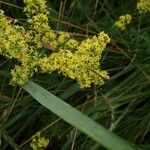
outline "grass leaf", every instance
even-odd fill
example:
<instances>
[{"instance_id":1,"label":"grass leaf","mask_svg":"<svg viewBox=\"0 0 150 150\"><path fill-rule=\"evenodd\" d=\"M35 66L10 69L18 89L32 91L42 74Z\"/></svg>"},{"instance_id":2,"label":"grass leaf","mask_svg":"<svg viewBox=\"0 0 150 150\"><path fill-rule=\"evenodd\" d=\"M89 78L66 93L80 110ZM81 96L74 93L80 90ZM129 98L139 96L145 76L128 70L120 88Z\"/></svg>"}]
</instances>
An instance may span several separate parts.
<instances>
[{"instance_id":1,"label":"grass leaf","mask_svg":"<svg viewBox=\"0 0 150 150\"><path fill-rule=\"evenodd\" d=\"M25 85L23 87L24 91L25 90L40 103L47 108L67 122L74 126L76 128L83 132L102 145L108 149L113 150L132 150L136 149L134 148L126 141L115 135L111 132L110 132L106 129L88 117L62 100L46 90L35 83L31 81L30 81Z\"/></svg>"}]
</instances>

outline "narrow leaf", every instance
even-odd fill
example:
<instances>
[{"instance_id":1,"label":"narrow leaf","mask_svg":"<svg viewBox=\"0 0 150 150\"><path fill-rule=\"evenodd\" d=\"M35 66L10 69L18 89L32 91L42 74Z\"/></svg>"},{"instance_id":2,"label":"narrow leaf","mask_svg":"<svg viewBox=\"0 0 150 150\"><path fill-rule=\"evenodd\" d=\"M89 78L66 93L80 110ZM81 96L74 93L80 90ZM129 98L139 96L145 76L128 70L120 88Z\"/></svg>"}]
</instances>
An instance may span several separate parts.
<instances>
[{"instance_id":1,"label":"narrow leaf","mask_svg":"<svg viewBox=\"0 0 150 150\"><path fill-rule=\"evenodd\" d=\"M135 150L128 142L122 139L106 129L88 117L62 100L46 90L35 83L31 81L30 81L25 85L23 87L24 91L25 90L40 103L47 108L60 117L64 120L69 123L76 128L83 132L102 145L108 149L113 150Z\"/></svg>"}]
</instances>

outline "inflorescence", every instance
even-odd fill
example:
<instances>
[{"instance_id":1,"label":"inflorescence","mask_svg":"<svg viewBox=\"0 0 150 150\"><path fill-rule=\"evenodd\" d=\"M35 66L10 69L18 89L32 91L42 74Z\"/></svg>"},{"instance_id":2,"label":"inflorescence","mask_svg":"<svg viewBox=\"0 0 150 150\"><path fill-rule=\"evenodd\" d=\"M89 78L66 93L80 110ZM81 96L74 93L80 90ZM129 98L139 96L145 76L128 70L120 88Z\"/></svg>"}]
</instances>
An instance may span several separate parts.
<instances>
[{"instance_id":1,"label":"inflorescence","mask_svg":"<svg viewBox=\"0 0 150 150\"><path fill-rule=\"evenodd\" d=\"M115 22L115 26L122 30L125 30L126 29L126 25L129 24L130 24L132 18L130 14L128 14L120 16L118 21Z\"/></svg>"},{"instance_id":2,"label":"inflorescence","mask_svg":"<svg viewBox=\"0 0 150 150\"><path fill-rule=\"evenodd\" d=\"M106 33L102 32L99 33L98 36L94 36L80 42L70 37L70 35L66 32L55 32L49 25L48 17L49 13L48 9L44 0L24 0L26 5L24 11L27 16L27 23L29 24L30 30L14 24L15 22L8 20L1 9L0 14L0 53L8 58L17 60L18 62L14 69L11 70L12 79L11 80L11 84L15 85L16 84L22 85L26 83L33 74L37 71L51 73L54 71L61 73L65 76L77 80L81 88L91 87L90 86L92 82L96 85L103 85L106 79L110 78L109 77L107 72L102 70L100 62L102 53L106 46L110 41L109 37ZM48 45L52 52L48 54L44 52Z\"/></svg>"},{"instance_id":3,"label":"inflorescence","mask_svg":"<svg viewBox=\"0 0 150 150\"><path fill-rule=\"evenodd\" d=\"M40 71L46 73L51 73L55 71L62 74L67 77L77 80L81 88L90 87L92 82L96 85L103 85L106 79L109 79L109 76L107 72L102 70L101 63L100 61L102 53L106 47L107 44L110 43L110 38L105 32L101 32L96 36L87 39L80 42L74 39L66 32L59 31L59 32L54 31L49 25L48 17L50 13L49 12L45 0L24 0L25 6L24 11L27 16L27 23L29 26L28 30L21 26L16 25L15 21L11 21L5 17L4 12L0 9L0 54L10 59L14 59L18 62L16 66L11 70L12 79L11 80L11 84L16 85L14 84L22 85L26 83L29 79L35 72ZM131 22L132 18L130 14L126 14L119 17L118 21L115 22L115 26L121 30L125 30L127 25ZM137 4L137 8L140 13L150 12L150 0L139 0ZM51 53L46 53L47 49L49 49Z\"/></svg>"},{"instance_id":4,"label":"inflorescence","mask_svg":"<svg viewBox=\"0 0 150 150\"><path fill-rule=\"evenodd\" d=\"M49 143L49 139L47 139L44 137L42 137L40 132L37 132L36 134L32 136L32 140L30 144L30 146L32 149L33 150L43 150L47 147Z\"/></svg>"},{"instance_id":5,"label":"inflorescence","mask_svg":"<svg viewBox=\"0 0 150 150\"><path fill-rule=\"evenodd\" d=\"M150 12L150 0L139 0L137 4L137 8L139 12L139 13L143 13Z\"/></svg>"},{"instance_id":6,"label":"inflorescence","mask_svg":"<svg viewBox=\"0 0 150 150\"><path fill-rule=\"evenodd\" d=\"M130 24L132 20L132 16L129 14L125 14L127 15L121 15L117 21L115 22L114 27L115 25L118 29L122 30L125 30L128 24ZM138 1L136 6L139 13L141 14L150 12L150 0L140 0Z\"/></svg>"}]
</instances>

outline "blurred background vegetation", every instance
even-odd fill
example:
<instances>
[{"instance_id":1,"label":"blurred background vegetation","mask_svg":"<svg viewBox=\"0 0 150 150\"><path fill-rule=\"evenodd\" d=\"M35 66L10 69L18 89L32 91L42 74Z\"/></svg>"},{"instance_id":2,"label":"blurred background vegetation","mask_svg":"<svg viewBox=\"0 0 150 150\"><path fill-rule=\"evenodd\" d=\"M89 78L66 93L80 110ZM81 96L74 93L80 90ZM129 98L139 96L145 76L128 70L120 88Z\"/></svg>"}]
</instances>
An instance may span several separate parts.
<instances>
[{"instance_id":1,"label":"blurred background vegetation","mask_svg":"<svg viewBox=\"0 0 150 150\"><path fill-rule=\"evenodd\" d=\"M42 74L38 73L31 79L49 91L58 96L71 105L77 108L85 114L104 126L109 130L119 135L130 142L135 144L145 150L150 150L150 105L149 101L150 95L150 22L150 14L139 15L136 9L136 1L116 0L63 0L52 0L54 1L46 0L50 10L49 22L51 27L57 31L66 31L70 33L72 37L81 40L91 36L97 34L101 31L108 33L112 40L103 54L102 64L103 68L109 72L111 78L106 83L104 86L98 87L93 86L90 88L84 89L80 89L76 82L57 73L50 74ZM0 139L1 143L0 148L2 150L9 150L19 148L24 150L29 149L32 135L41 130L43 136L47 137L50 141L47 150L88 150L104 150L101 146L82 133L65 122L42 106L23 90L17 86L13 87L9 84L10 74L9 76L10 69L14 67L14 60L7 59L0 55L0 125L2 129L0 135ZM4 9L6 16L10 19L17 19L19 24L26 27L26 17L23 12L24 3L20 0L0 0L0 9ZM114 23L120 15L126 14L127 13L133 14L133 18L132 22L124 32L114 27Z\"/></svg>"}]
</instances>

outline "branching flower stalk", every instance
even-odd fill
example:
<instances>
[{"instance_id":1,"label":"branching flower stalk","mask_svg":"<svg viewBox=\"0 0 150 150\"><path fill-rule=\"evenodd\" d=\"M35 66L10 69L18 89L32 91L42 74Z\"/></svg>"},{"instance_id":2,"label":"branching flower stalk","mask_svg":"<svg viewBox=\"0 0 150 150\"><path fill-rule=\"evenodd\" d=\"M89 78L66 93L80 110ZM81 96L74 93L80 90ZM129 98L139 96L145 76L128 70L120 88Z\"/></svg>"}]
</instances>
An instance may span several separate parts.
<instances>
[{"instance_id":1,"label":"branching flower stalk","mask_svg":"<svg viewBox=\"0 0 150 150\"><path fill-rule=\"evenodd\" d=\"M7 57L11 59L15 59L20 63L17 65L11 71L12 78L11 81L12 84L17 84L21 85L25 84L35 71L40 71L50 73L57 71L65 76L69 77L76 80L79 84L81 88L90 87L92 82L96 85L104 85L105 79L109 79L108 73L102 70L100 62L102 53L106 46L110 41L109 37L105 32L101 32L96 36L87 39L80 42L70 37L70 35L66 32L61 31L57 33L49 26L48 15L50 14L44 0L24 0L26 5L24 11L27 16L27 22L32 29L33 30L28 30L22 27L15 25L15 23L6 19L3 10L0 11L0 53ZM54 52L48 53L50 54L45 53L46 48L47 47L43 45L49 45L54 48Z\"/></svg>"}]
</instances>

